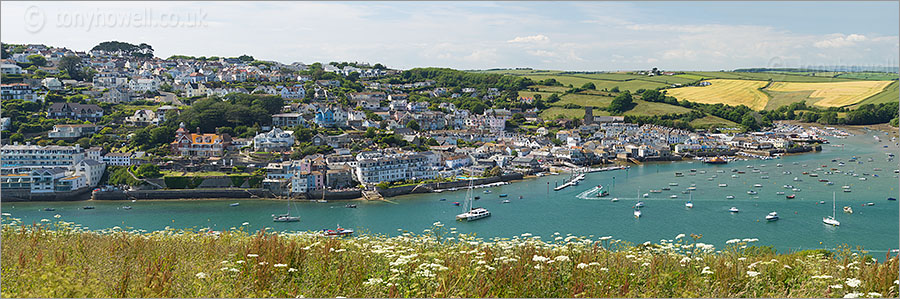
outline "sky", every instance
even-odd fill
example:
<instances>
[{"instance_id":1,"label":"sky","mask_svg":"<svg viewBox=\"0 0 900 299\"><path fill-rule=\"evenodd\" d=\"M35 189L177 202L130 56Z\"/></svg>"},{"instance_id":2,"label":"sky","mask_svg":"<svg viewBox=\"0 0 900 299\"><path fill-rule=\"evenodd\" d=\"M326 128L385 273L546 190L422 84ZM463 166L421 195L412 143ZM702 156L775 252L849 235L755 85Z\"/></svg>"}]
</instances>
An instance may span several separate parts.
<instances>
[{"instance_id":1,"label":"sky","mask_svg":"<svg viewBox=\"0 0 900 299\"><path fill-rule=\"evenodd\" d=\"M665 70L727 70L750 67L805 67L823 65L898 66L900 48L898 2L480 2L67 2L0 2L0 41L7 43L39 43L84 51L101 42L110 40L150 44L159 58L178 54L196 56L226 56L253 55L256 59L306 63L338 61L381 63L391 68L438 67L477 69L528 67L536 69L587 71L635 70L656 67Z\"/></svg>"}]
</instances>

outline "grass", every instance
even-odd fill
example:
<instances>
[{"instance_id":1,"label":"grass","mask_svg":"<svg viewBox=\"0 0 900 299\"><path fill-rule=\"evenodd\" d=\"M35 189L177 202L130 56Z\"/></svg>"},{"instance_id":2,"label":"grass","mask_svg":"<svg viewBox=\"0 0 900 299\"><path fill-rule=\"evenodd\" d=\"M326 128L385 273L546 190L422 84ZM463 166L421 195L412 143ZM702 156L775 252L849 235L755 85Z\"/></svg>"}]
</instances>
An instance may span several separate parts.
<instances>
[{"instance_id":1,"label":"grass","mask_svg":"<svg viewBox=\"0 0 900 299\"><path fill-rule=\"evenodd\" d=\"M887 80L898 80L898 73L890 73L868 72L854 72L852 73L843 73L837 76L840 78L856 79L869 80L876 80L880 81Z\"/></svg>"},{"instance_id":2,"label":"grass","mask_svg":"<svg viewBox=\"0 0 900 299\"><path fill-rule=\"evenodd\" d=\"M691 109L664 103L655 102L651 102L635 100L636 106L632 109L624 113L626 115L646 116L663 115L673 113L680 114L687 113L691 111Z\"/></svg>"},{"instance_id":3,"label":"grass","mask_svg":"<svg viewBox=\"0 0 900 299\"><path fill-rule=\"evenodd\" d=\"M885 87L883 91L879 93L865 99L854 105L854 108L866 104L878 104L883 103L896 102L900 101L900 92L898 92L898 81L894 81L886 87Z\"/></svg>"},{"instance_id":4,"label":"grass","mask_svg":"<svg viewBox=\"0 0 900 299\"><path fill-rule=\"evenodd\" d=\"M691 121L690 125L694 127L735 127L739 125L734 122L718 117L712 115L708 115L701 118Z\"/></svg>"},{"instance_id":5,"label":"grass","mask_svg":"<svg viewBox=\"0 0 900 299\"><path fill-rule=\"evenodd\" d=\"M758 110L765 108L768 101L768 96L757 89L766 86L766 81L735 80L725 79L714 79L707 81L713 84L709 86L696 86L668 89L667 94L681 100L686 100L699 103L715 104L719 103L736 106L743 104L753 109Z\"/></svg>"},{"instance_id":6,"label":"grass","mask_svg":"<svg viewBox=\"0 0 900 299\"><path fill-rule=\"evenodd\" d=\"M851 81L847 82L810 83L788 82L775 82L766 90L783 92L814 91L808 96L811 98L819 98L814 105L825 107L841 107L855 104L884 90L893 81Z\"/></svg>"},{"instance_id":7,"label":"grass","mask_svg":"<svg viewBox=\"0 0 900 299\"><path fill-rule=\"evenodd\" d=\"M720 248L699 242L702 237L680 235L659 244L634 245L609 238L562 236L545 242L526 234L509 239L479 239L472 235L461 235L439 223L421 234L405 232L397 237L366 235L342 239L325 238L311 233L247 233L238 228L218 233L168 230L146 233L115 228L102 231L87 231L65 222L22 225L14 220L2 227L2 297L415 297L838 297L850 294L861 297L897 297L898 258L892 257L880 262L842 247L836 252L821 250L776 255L770 248L753 246L755 239L732 240Z\"/></svg>"},{"instance_id":8,"label":"grass","mask_svg":"<svg viewBox=\"0 0 900 299\"><path fill-rule=\"evenodd\" d=\"M615 97L601 96L582 94L566 94L560 98L560 101L550 104L553 106L562 106L566 104L576 104L584 107L588 106L595 107L607 107Z\"/></svg>"},{"instance_id":9,"label":"grass","mask_svg":"<svg viewBox=\"0 0 900 299\"><path fill-rule=\"evenodd\" d=\"M611 89L617 87L621 90L629 90L633 92L639 89L653 89L668 86L668 84L637 79L622 80L622 79L613 80L607 79L600 79L605 75L626 78L643 78L643 76L630 75L624 74L538 74L536 75L526 75L524 76L536 81L549 79L552 78L567 86L571 84L574 87L579 87L589 82L594 83L598 90L607 89Z\"/></svg>"},{"instance_id":10,"label":"grass","mask_svg":"<svg viewBox=\"0 0 900 299\"><path fill-rule=\"evenodd\" d=\"M164 176L177 177L203 177L222 176L226 176L230 174L222 172L214 171L192 172L186 172L186 173L179 171L160 171ZM248 174L242 174L245 175L250 175Z\"/></svg>"},{"instance_id":11,"label":"grass","mask_svg":"<svg viewBox=\"0 0 900 299\"><path fill-rule=\"evenodd\" d=\"M797 102L806 101L807 105L811 105L819 99L811 99L810 95L814 92L809 90L805 91L782 92L778 91L774 91L766 89L762 91L767 94L770 98L765 107L765 109L769 110L773 110L785 105L788 105L792 103Z\"/></svg>"},{"instance_id":12,"label":"grass","mask_svg":"<svg viewBox=\"0 0 900 299\"><path fill-rule=\"evenodd\" d=\"M566 118L576 118L576 117L580 119L584 117L584 109L568 109L560 107L551 107L541 112L539 116L543 119L548 120L556 119L559 114ZM608 112L604 111L595 110L592 112L594 116L604 116L609 115Z\"/></svg>"},{"instance_id":13,"label":"grass","mask_svg":"<svg viewBox=\"0 0 900 299\"><path fill-rule=\"evenodd\" d=\"M541 100L546 101L552 93L550 92L541 92L523 91L519 91L518 94L519 97L532 97L532 98L536 95L541 95Z\"/></svg>"}]
</instances>

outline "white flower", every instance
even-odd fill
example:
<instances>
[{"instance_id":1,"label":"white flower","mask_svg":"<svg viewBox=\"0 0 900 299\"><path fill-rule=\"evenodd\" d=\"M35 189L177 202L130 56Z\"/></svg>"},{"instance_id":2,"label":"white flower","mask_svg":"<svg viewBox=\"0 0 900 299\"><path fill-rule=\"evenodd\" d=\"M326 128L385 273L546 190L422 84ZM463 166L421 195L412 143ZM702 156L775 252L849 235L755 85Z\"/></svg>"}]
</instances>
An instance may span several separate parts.
<instances>
[{"instance_id":1,"label":"white flower","mask_svg":"<svg viewBox=\"0 0 900 299\"><path fill-rule=\"evenodd\" d=\"M243 221L242 226L246 226L250 224L249 222L244 222Z\"/></svg>"},{"instance_id":2,"label":"white flower","mask_svg":"<svg viewBox=\"0 0 900 299\"><path fill-rule=\"evenodd\" d=\"M195 276L200 279L204 279L207 278L208 275L202 272L197 272Z\"/></svg>"},{"instance_id":3,"label":"white flower","mask_svg":"<svg viewBox=\"0 0 900 299\"><path fill-rule=\"evenodd\" d=\"M788 265L783 265L784 268L788 269L792 269L792 267Z\"/></svg>"},{"instance_id":4,"label":"white flower","mask_svg":"<svg viewBox=\"0 0 900 299\"><path fill-rule=\"evenodd\" d=\"M679 234L674 238L677 240L681 238L685 237L685 234L681 233L683 234Z\"/></svg>"},{"instance_id":5,"label":"white flower","mask_svg":"<svg viewBox=\"0 0 900 299\"><path fill-rule=\"evenodd\" d=\"M268 263L264 261L262 262L257 263L260 265L264 265L268 264Z\"/></svg>"},{"instance_id":6,"label":"white flower","mask_svg":"<svg viewBox=\"0 0 900 299\"><path fill-rule=\"evenodd\" d=\"M287 265L285 264L277 263L279 264L275 264L272 266L277 267L287 267Z\"/></svg>"},{"instance_id":7,"label":"white flower","mask_svg":"<svg viewBox=\"0 0 900 299\"><path fill-rule=\"evenodd\" d=\"M742 241L739 239L731 239L727 241L726 240L726 244L731 244L736 243Z\"/></svg>"},{"instance_id":8,"label":"white flower","mask_svg":"<svg viewBox=\"0 0 900 299\"><path fill-rule=\"evenodd\" d=\"M565 262L570 260L570 258L569 257L564 255L559 255L561 256L557 256L554 260L558 261L559 262Z\"/></svg>"},{"instance_id":9,"label":"white flower","mask_svg":"<svg viewBox=\"0 0 900 299\"><path fill-rule=\"evenodd\" d=\"M710 270L710 267L707 266L702 269L701 274L713 274L715 273Z\"/></svg>"},{"instance_id":10,"label":"white flower","mask_svg":"<svg viewBox=\"0 0 900 299\"><path fill-rule=\"evenodd\" d=\"M225 260L224 260L220 263L222 264L226 264L230 262L226 260Z\"/></svg>"},{"instance_id":11,"label":"white flower","mask_svg":"<svg viewBox=\"0 0 900 299\"><path fill-rule=\"evenodd\" d=\"M538 255L534 255L532 259L532 261L539 262L546 262L550 260L549 258Z\"/></svg>"},{"instance_id":12,"label":"white flower","mask_svg":"<svg viewBox=\"0 0 900 299\"><path fill-rule=\"evenodd\" d=\"M815 275L817 276L813 276L810 278L817 279L829 279L833 278L832 276L828 275Z\"/></svg>"},{"instance_id":13,"label":"white flower","mask_svg":"<svg viewBox=\"0 0 900 299\"><path fill-rule=\"evenodd\" d=\"M288 272L295 272L299 270L295 268L294 268L290 268L289 267Z\"/></svg>"},{"instance_id":14,"label":"white flower","mask_svg":"<svg viewBox=\"0 0 900 299\"><path fill-rule=\"evenodd\" d=\"M61 215L59 214L57 214L52 217L59 219L57 218L61 218Z\"/></svg>"},{"instance_id":15,"label":"white flower","mask_svg":"<svg viewBox=\"0 0 900 299\"><path fill-rule=\"evenodd\" d=\"M608 240L612 238L612 236L605 236L598 239L602 241Z\"/></svg>"},{"instance_id":16,"label":"white flower","mask_svg":"<svg viewBox=\"0 0 900 299\"><path fill-rule=\"evenodd\" d=\"M579 263L576 267L579 269L584 269L588 267L590 265L583 263Z\"/></svg>"},{"instance_id":17,"label":"white flower","mask_svg":"<svg viewBox=\"0 0 900 299\"><path fill-rule=\"evenodd\" d=\"M854 278L847 278L845 284L846 282L847 286L852 287L854 288L859 286L861 283L862 282L858 279Z\"/></svg>"},{"instance_id":18,"label":"white flower","mask_svg":"<svg viewBox=\"0 0 900 299\"><path fill-rule=\"evenodd\" d=\"M880 293L874 292L870 292L866 295L868 295L868 297L882 297L882 294Z\"/></svg>"},{"instance_id":19,"label":"white flower","mask_svg":"<svg viewBox=\"0 0 900 299\"><path fill-rule=\"evenodd\" d=\"M689 257L685 257L680 260L680 263L687 263L691 261L691 258Z\"/></svg>"},{"instance_id":20,"label":"white flower","mask_svg":"<svg viewBox=\"0 0 900 299\"><path fill-rule=\"evenodd\" d=\"M40 222L50 222L50 220L48 219L41 219Z\"/></svg>"},{"instance_id":21,"label":"white flower","mask_svg":"<svg viewBox=\"0 0 900 299\"><path fill-rule=\"evenodd\" d=\"M433 222L433 226L438 227L443 227L443 224L439 221L434 223Z\"/></svg>"},{"instance_id":22,"label":"white flower","mask_svg":"<svg viewBox=\"0 0 900 299\"><path fill-rule=\"evenodd\" d=\"M362 283L365 285L370 285L381 284L383 281L383 279L379 278L371 278L366 281Z\"/></svg>"},{"instance_id":23,"label":"white flower","mask_svg":"<svg viewBox=\"0 0 900 299\"><path fill-rule=\"evenodd\" d=\"M842 289L843 287L843 285L841 284L837 284L829 286L830 288L837 289Z\"/></svg>"},{"instance_id":24,"label":"white flower","mask_svg":"<svg viewBox=\"0 0 900 299\"><path fill-rule=\"evenodd\" d=\"M524 233L520 235L523 237L530 237L533 235L530 233Z\"/></svg>"},{"instance_id":25,"label":"white flower","mask_svg":"<svg viewBox=\"0 0 900 299\"><path fill-rule=\"evenodd\" d=\"M247 257L257 257L260 255L256 254L247 254Z\"/></svg>"},{"instance_id":26,"label":"white flower","mask_svg":"<svg viewBox=\"0 0 900 299\"><path fill-rule=\"evenodd\" d=\"M600 270L600 271L607 272L609 271L609 269L605 267L601 267Z\"/></svg>"},{"instance_id":27,"label":"white flower","mask_svg":"<svg viewBox=\"0 0 900 299\"><path fill-rule=\"evenodd\" d=\"M864 295L863 293L853 292L851 293L846 294L843 298L858 298L863 295Z\"/></svg>"},{"instance_id":28,"label":"white flower","mask_svg":"<svg viewBox=\"0 0 900 299\"><path fill-rule=\"evenodd\" d=\"M229 271L234 272L238 272L241 271L235 268L230 268Z\"/></svg>"},{"instance_id":29,"label":"white flower","mask_svg":"<svg viewBox=\"0 0 900 299\"><path fill-rule=\"evenodd\" d=\"M739 261L744 261L748 258L742 257L738 258Z\"/></svg>"},{"instance_id":30,"label":"white flower","mask_svg":"<svg viewBox=\"0 0 900 299\"><path fill-rule=\"evenodd\" d=\"M536 269L540 270L542 268L540 264L536 264L534 267L534 269Z\"/></svg>"},{"instance_id":31,"label":"white flower","mask_svg":"<svg viewBox=\"0 0 900 299\"><path fill-rule=\"evenodd\" d=\"M751 277L754 277L760 274L759 272L753 271L747 271L747 275Z\"/></svg>"},{"instance_id":32,"label":"white flower","mask_svg":"<svg viewBox=\"0 0 900 299\"><path fill-rule=\"evenodd\" d=\"M245 261L243 260L239 260L234 263L241 264L245 263Z\"/></svg>"}]
</instances>

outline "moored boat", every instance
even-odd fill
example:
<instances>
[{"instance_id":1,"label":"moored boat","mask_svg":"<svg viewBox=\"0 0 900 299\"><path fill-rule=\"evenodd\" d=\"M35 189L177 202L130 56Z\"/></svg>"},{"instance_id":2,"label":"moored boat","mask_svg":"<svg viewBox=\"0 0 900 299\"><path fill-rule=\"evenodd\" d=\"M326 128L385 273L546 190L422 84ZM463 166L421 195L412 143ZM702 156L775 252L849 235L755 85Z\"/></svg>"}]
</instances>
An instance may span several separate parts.
<instances>
[{"instance_id":1,"label":"moored boat","mask_svg":"<svg viewBox=\"0 0 900 299\"><path fill-rule=\"evenodd\" d=\"M774 212L771 212L764 218L768 221L775 221L779 220L779 217L777 213L777 212L772 211Z\"/></svg>"},{"instance_id":2,"label":"moored boat","mask_svg":"<svg viewBox=\"0 0 900 299\"><path fill-rule=\"evenodd\" d=\"M730 207L728 211L732 213L738 213L739 211L739 209L735 207Z\"/></svg>"}]
</instances>

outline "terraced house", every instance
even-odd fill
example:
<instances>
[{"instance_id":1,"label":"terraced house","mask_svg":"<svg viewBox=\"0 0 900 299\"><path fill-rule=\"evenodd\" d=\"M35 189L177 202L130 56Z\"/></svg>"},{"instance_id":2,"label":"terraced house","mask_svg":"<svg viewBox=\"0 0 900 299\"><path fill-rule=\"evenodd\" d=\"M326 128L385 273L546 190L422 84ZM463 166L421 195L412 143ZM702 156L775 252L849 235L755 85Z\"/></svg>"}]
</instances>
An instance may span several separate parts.
<instances>
[{"instance_id":1,"label":"terraced house","mask_svg":"<svg viewBox=\"0 0 900 299\"><path fill-rule=\"evenodd\" d=\"M91 104L67 103L54 103L48 110L48 118L57 119L67 118L80 120L97 121L102 117L104 113L102 108L97 105Z\"/></svg>"}]
</instances>

